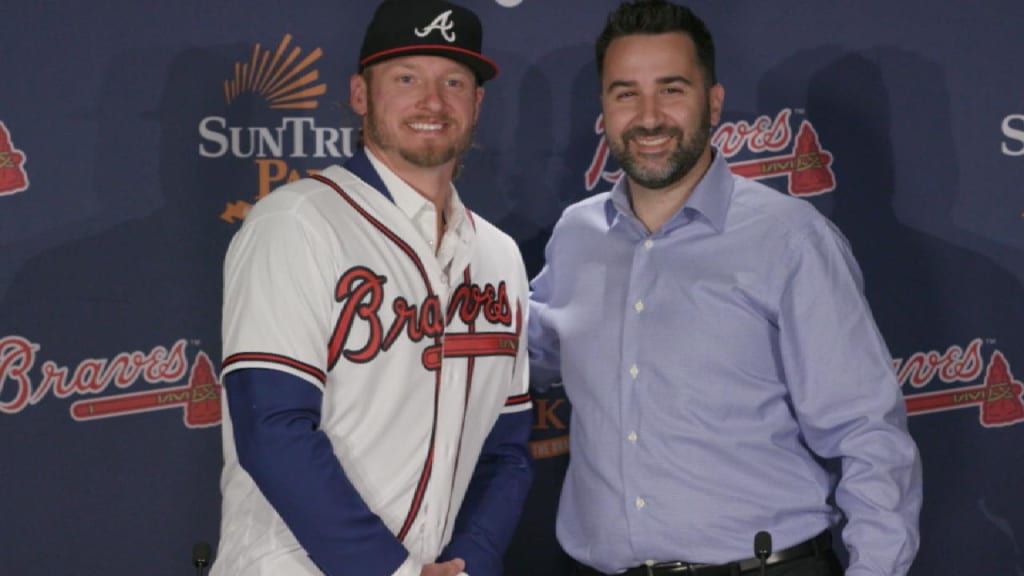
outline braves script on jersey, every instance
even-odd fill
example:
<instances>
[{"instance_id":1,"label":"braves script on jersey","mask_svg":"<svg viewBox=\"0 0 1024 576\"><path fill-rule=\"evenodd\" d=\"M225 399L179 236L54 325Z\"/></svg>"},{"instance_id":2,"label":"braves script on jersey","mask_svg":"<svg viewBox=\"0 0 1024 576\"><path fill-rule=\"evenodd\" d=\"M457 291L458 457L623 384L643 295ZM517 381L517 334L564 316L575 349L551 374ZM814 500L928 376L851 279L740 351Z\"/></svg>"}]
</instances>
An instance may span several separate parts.
<instances>
[{"instance_id":1,"label":"braves script on jersey","mask_svg":"<svg viewBox=\"0 0 1024 576\"><path fill-rule=\"evenodd\" d=\"M243 368L267 368L290 373L323 390L322 424L349 479L369 506L420 563L432 562L451 538L451 531L486 436L501 413L529 410L525 335L527 280L515 242L483 219L469 214L449 220L449 240L456 242L450 266L444 267L409 218L391 200L344 168L333 166L314 178L297 181L272 193L255 206L230 246L225 267L224 374ZM225 407L224 435L226 464L221 486L225 498L221 550L246 559L269 558L292 574L320 574L291 533L237 461L228 411Z\"/></svg>"}]
</instances>

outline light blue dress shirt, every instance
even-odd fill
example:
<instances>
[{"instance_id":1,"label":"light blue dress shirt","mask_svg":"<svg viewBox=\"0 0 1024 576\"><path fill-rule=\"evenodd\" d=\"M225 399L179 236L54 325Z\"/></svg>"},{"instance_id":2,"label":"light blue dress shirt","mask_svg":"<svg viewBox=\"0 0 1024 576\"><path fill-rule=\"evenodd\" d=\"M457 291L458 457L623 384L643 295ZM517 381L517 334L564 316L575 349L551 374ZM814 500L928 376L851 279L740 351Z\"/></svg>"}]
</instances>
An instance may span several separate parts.
<instances>
[{"instance_id":1,"label":"light blue dress shirt","mask_svg":"<svg viewBox=\"0 0 1024 576\"><path fill-rule=\"evenodd\" d=\"M918 547L921 479L918 451L907 431L905 407L888 353L863 295L861 273L842 234L811 205L731 173L720 153L683 208L652 235L631 212L624 177L610 191L569 206L556 226L546 250L546 266L533 281L529 333L533 381L541 386L562 379L572 407L570 463L560 501L556 533L564 549L577 560L609 574L651 560L720 563L752 557L755 532L769 530L777 550L801 543L846 517L843 539L851 555L848 576L899 576L906 573Z\"/></svg>"}]
</instances>

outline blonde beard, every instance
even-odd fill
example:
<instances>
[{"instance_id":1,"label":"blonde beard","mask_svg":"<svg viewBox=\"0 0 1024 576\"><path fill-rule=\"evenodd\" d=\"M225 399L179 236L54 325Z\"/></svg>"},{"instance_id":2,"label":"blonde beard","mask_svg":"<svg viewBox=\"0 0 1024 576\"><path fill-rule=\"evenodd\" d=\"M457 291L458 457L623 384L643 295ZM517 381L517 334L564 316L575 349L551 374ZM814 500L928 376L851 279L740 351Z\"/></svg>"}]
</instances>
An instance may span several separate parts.
<instances>
[{"instance_id":1,"label":"blonde beard","mask_svg":"<svg viewBox=\"0 0 1024 576\"><path fill-rule=\"evenodd\" d=\"M440 166L452 161L457 161L462 157L472 144L475 125L465 132L464 137L457 139L449 145L418 150L411 150L395 144L391 134L381 129L381 125L377 121L372 99L367 99L367 114L364 122L366 139L384 152L396 152L404 160L415 166L427 168Z\"/></svg>"}]
</instances>

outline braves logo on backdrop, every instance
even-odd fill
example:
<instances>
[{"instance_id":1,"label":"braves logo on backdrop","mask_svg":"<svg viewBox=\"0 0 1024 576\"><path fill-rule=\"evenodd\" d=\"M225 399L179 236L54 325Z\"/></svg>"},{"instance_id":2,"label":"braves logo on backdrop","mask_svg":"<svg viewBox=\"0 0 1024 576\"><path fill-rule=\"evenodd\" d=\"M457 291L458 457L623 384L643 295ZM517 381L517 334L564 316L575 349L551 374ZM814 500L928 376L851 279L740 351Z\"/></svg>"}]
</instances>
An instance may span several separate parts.
<instances>
[{"instance_id":1,"label":"braves logo on backdrop","mask_svg":"<svg viewBox=\"0 0 1024 576\"><path fill-rule=\"evenodd\" d=\"M435 30L440 31L442 36L447 42L452 43L457 39L454 30L454 23L451 19L452 10L448 10L440 14L427 26L421 29L415 27L414 32L418 37L423 38L427 36Z\"/></svg>"},{"instance_id":2,"label":"braves logo on backdrop","mask_svg":"<svg viewBox=\"0 0 1024 576\"><path fill-rule=\"evenodd\" d=\"M431 371L440 370L442 356L516 356L521 318L518 309L514 319L504 283L480 285L464 282L453 291L447 314L443 312L439 298L432 294L416 304L399 295L385 306L385 288L387 278L364 266L356 266L344 273L336 285L335 298L342 308L328 344L328 370L332 369L341 358L354 363L370 362L391 348L401 336L418 343L425 338L443 338L443 342L427 347L421 359L424 368ZM493 332L445 333L445 327L457 317L464 325L473 326L481 316L492 325L510 327L516 322L515 332ZM393 312L394 316L386 327L381 317L382 307ZM353 335L357 332L367 335L360 341L354 341ZM354 330L358 324L366 330Z\"/></svg>"},{"instance_id":3,"label":"braves logo on backdrop","mask_svg":"<svg viewBox=\"0 0 1024 576\"><path fill-rule=\"evenodd\" d=\"M24 168L27 157L24 152L15 148L10 133L4 123L0 121L0 196L10 195L27 190L29 186L28 175Z\"/></svg>"},{"instance_id":4,"label":"braves logo on backdrop","mask_svg":"<svg viewBox=\"0 0 1024 576\"><path fill-rule=\"evenodd\" d=\"M971 341L966 347L952 346L943 351L936 350L917 352L904 359L894 359L894 367L901 385L908 385L913 389L921 389L933 384L949 385L962 383L973 384L938 391L904 395L909 416L965 409L979 409L979 423L985 427L1002 427L1016 424L1024 420L1024 385L1013 376L1010 363L1002 351L994 349L987 356L982 352L983 340L978 338Z\"/></svg>"},{"instance_id":5,"label":"braves logo on backdrop","mask_svg":"<svg viewBox=\"0 0 1024 576\"><path fill-rule=\"evenodd\" d=\"M726 159L745 151L758 155L755 159L729 163L734 174L757 180L781 178L786 179L786 191L793 196L814 196L833 191L836 186L835 175L831 168L833 155L821 147L817 131L808 119L800 120L794 137L793 123L794 110L787 108L780 111L773 117L762 115L752 121L722 122L715 131L710 141ZM594 128L595 133L601 137L591 163L585 174L585 186L588 191L592 190L602 181L612 184L621 177L623 171L607 169L611 154L604 132L603 116L599 115Z\"/></svg>"},{"instance_id":6,"label":"braves logo on backdrop","mask_svg":"<svg viewBox=\"0 0 1024 576\"><path fill-rule=\"evenodd\" d=\"M137 351L120 353L111 358L91 358L83 360L73 367L46 360L36 369L41 346L20 336L0 337L0 414L18 414L51 398L81 397L70 405L70 416L78 422L169 409L182 409L183 423L187 428L203 428L218 425L221 420L220 397L221 386L208 355L200 349L189 364L186 340L178 340L169 348L158 346L147 352ZM133 389L141 385L180 384L174 387L149 388L139 391ZM112 389L119 392L103 395Z\"/></svg>"},{"instance_id":7,"label":"braves logo on backdrop","mask_svg":"<svg viewBox=\"0 0 1024 576\"><path fill-rule=\"evenodd\" d=\"M319 126L310 114L319 109L319 101L327 92L327 85L320 80L320 74L315 65L324 54L319 47L307 53L300 47L292 45L293 37L287 33L274 49L264 48L258 43L253 46L251 54L237 61L222 87L226 110L238 104L240 100L256 101L277 122L246 125L232 125L226 115L211 115L201 119L198 126L198 152L201 157L219 162L244 162L255 166L255 192L251 198L228 202L219 217L227 223L236 223L243 219L254 202L278 186L318 172L319 168L296 169L289 162L313 159L327 165L352 156L353 150L353 127Z\"/></svg>"}]
</instances>

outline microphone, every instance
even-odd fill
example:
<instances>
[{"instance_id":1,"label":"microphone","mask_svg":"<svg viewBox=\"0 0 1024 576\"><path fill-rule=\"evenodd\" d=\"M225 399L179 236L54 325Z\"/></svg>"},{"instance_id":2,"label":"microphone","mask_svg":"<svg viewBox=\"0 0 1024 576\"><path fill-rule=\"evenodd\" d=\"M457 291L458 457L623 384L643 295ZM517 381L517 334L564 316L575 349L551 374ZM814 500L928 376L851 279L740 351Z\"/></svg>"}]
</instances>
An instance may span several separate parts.
<instances>
[{"instance_id":1,"label":"microphone","mask_svg":"<svg viewBox=\"0 0 1024 576\"><path fill-rule=\"evenodd\" d=\"M754 538L754 556L760 560L760 572L761 576L765 576L767 558L772 554L772 541L770 533L766 531L758 531Z\"/></svg>"},{"instance_id":2,"label":"microphone","mask_svg":"<svg viewBox=\"0 0 1024 576\"><path fill-rule=\"evenodd\" d=\"M211 554L211 547L207 542L201 541L194 544L192 551L192 562L196 569L197 576L202 576L205 568L210 564Z\"/></svg>"}]
</instances>

